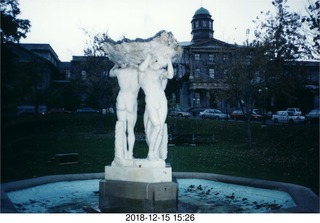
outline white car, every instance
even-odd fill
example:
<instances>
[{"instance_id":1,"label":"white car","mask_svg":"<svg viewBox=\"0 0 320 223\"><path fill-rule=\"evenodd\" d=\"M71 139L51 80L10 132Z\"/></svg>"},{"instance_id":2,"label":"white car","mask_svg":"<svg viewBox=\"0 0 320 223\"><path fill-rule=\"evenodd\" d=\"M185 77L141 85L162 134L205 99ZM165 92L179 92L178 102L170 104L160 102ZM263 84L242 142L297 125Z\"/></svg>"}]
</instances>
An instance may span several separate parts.
<instances>
[{"instance_id":1,"label":"white car","mask_svg":"<svg viewBox=\"0 0 320 223\"><path fill-rule=\"evenodd\" d=\"M320 117L320 110L318 109L314 109L312 110L307 114L305 115L306 119L307 122L311 124L312 123L319 123Z\"/></svg>"},{"instance_id":2,"label":"white car","mask_svg":"<svg viewBox=\"0 0 320 223\"><path fill-rule=\"evenodd\" d=\"M169 116L177 117L181 118L183 117L187 118L191 116L191 113L186 111L181 110L183 109L177 108L173 108L175 109L170 109L168 113Z\"/></svg>"},{"instance_id":3,"label":"white car","mask_svg":"<svg viewBox=\"0 0 320 223\"><path fill-rule=\"evenodd\" d=\"M287 108L286 112L287 110L287 112L291 112L295 115L299 115L297 116L302 115L302 113L300 109L301 108Z\"/></svg>"},{"instance_id":4,"label":"white car","mask_svg":"<svg viewBox=\"0 0 320 223\"><path fill-rule=\"evenodd\" d=\"M222 113L220 110L216 109L208 109L204 110L205 111L199 113L199 116L203 119L207 118L216 119L226 119L230 118L228 114Z\"/></svg>"},{"instance_id":5,"label":"white car","mask_svg":"<svg viewBox=\"0 0 320 223\"><path fill-rule=\"evenodd\" d=\"M272 117L272 121L273 119L274 123L288 123L292 124L297 123L304 123L305 121L305 117L300 115L296 115L292 112L284 111L277 111Z\"/></svg>"}]
</instances>

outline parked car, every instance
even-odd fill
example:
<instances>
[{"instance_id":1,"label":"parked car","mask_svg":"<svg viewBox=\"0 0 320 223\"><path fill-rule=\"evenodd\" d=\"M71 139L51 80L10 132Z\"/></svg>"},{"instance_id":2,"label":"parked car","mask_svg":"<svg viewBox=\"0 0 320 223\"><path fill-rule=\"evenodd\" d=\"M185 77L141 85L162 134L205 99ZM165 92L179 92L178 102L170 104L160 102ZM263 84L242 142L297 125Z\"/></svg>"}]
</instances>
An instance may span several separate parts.
<instances>
[{"instance_id":1,"label":"parked car","mask_svg":"<svg viewBox=\"0 0 320 223\"><path fill-rule=\"evenodd\" d=\"M70 114L73 112L63 109L65 108L54 108L50 109L47 113L48 114Z\"/></svg>"},{"instance_id":2,"label":"parked car","mask_svg":"<svg viewBox=\"0 0 320 223\"><path fill-rule=\"evenodd\" d=\"M78 109L74 112L77 113L99 113L99 111L91 108L89 107L86 107Z\"/></svg>"},{"instance_id":3,"label":"parked car","mask_svg":"<svg viewBox=\"0 0 320 223\"><path fill-rule=\"evenodd\" d=\"M224 113L217 109L207 109L205 110L199 114L202 119L208 118L215 119L227 119L231 117L229 115Z\"/></svg>"},{"instance_id":4,"label":"parked car","mask_svg":"<svg viewBox=\"0 0 320 223\"><path fill-rule=\"evenodd\" d=\"M188 110L193 116L196 116L200 114L200 112L202 112L208 108L197 107L193 107Z\"/></svg>"},{"instance_id":5,"label":"parked car","mask_svg":"<svg viewBox=\"0 0 320 223\"><path fill-rule=\"evenodd\" d=\"M284 111L277 111L272 117L272 121L273 119L274 123L288 123L292 124L297 123L304 123L305 121L305 117L300 115L296 115L292 112Z\"/></svg>"},{"instance_id":6,"label":"parked car","mask_svg":"<svg viewBox=\"0 0 320 223\"><path fill-rule=\"evenodd\" d=\"M293 114L298 116L301 115L302 115L302 113L300 109L301 108L287 108L287 110L285 111L289 112L293 113Z\"/></svg>"},{"instance_id":7,"label":"parked car","mask_svg":"<svg viewBox=\"0 0 320 223\"><path fill-rule=\"evenodd\" d=\"M310 124L313 123L319 123L320 117L320 110L318 109L314 109L312 110L307 114L305 115L306 121L307 122Z\"/></svg>"},{"instance_id":8,"label":"parked car","mask_svg":"<svg viewBox=\"0 0 320 223\"><path fill-rule=\"evenodd\" d=\"M168 115L172 117L178 117L182 118L183 117L187 118L191 116L191 113L186 111L184 111L180 108L175 108L173 109L169 109Z\"/></svg>"},{"instance_id":9,"label":"parked car","mask_svg":"<svg viewBox=\"0 0 320 223\"><path fill-rule=\"evenodd\" d=\"M242 111L243 110L236 110L234 111L233 111L231 115L229 116L233 119L237 121L238 120L245 120L245 116ZM251 120L256 121L261 121L263 120L263 116L258 114L254 112L252 112L251 116Z\"/></svg>"},{"instance_id":10,"label":"parked car","mask_svg":"<svg viewBox=\"0 0 320 223\"><path fill-rule=\"evenodd\" d=\"M18 106L17 109L17 115L34 114L35 114L36 111L35 106L23 105L22 106ZM43 105L39 105L41 106L38 106L38 113L42 115L46 114L47 110L47 106Z\"/></svg>"}]
</instances>

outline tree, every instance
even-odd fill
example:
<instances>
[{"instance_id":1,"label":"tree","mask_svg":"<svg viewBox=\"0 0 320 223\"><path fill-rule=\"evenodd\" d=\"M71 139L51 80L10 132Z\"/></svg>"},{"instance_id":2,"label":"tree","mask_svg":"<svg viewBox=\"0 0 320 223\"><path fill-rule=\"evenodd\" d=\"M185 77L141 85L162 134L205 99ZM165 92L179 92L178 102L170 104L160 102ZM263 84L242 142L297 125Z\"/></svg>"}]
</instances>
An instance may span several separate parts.
<instances>
[{"instance_id":1,"label":"tree","mask_svg":"<svg viewBox=\"0 0 320 223\"><path fill-rule=\"evenodd\" d=\"M291 60L301 59L302 56L310 53L309 49L305 48L306 36L301 32L301 28L302 24L300 15L294 12L288 12L287 0L273 0L272 3L276 10L276 14L272 15L269 11L265 13L263 12L260 13L266 17L261 20L258 16L256 21L254 21L257 25L255 32L256 41L265 44L269 57L279 62Z\"/></svg>"},{"instance_id":2,"label":"tree","mask_svg":"<svg viewBox=\"0 0 320 223\"><path fill-rule=\"evenodd\" d=\"M107 34L97 34L91 35L88 31L84 30L88 36L88 40L86 48L84 50L84 56L80 62L79 66L81 67L81 76L74 80L72 84L73 87L83 99L83 103L89 106L98 107L100 111L104 108L111 107L115 106L116 97L118 92L117 83L117 79L109 77L108 73L114 64L107 58L105 53L102 48L102 44L109 38ZM97 124L97 132L104 132L104 127L103 120L101 117Z\"/></svg>"},{"instance_id":3,"label":"tree","mask_svg":"<svg viewBox=\"0 0 320 223\"><path fill-rule=\"evenodd\" d=\"M265 16L265 19L260 19L258 16L256 21L257 25L255 32L256 39L253 42L254 45L259 45L266 49L264 53L268 62L266 67L262 68L269 74L266 78L266 84L268 88L274 95L277 99L281 99L285 102L291 104L296 103L297 96L297 88L303 89L306 82L305 74L297 67L292 67L292 62L308 57L309 59L311 56L311 49L306 45L307 38L302 31L302 25L301 16L294 12L289 12L287 4L287 0L275 0L271 2L274 6L276 12L274 16L269 12L265 13L261 12L261 14Z\"/></svg>"},{"instance_id":4,"label":"tree","mask_svg":"<svg viewBox=\"0 0 320 223\"><path fill-rule=\"evenodd\" d=\"M1 98L6 100L2 100L2 110L8 111L14 107L19 99L31 88L27 89L27 84L28 84L34 75L37 80L38 76L36 73L31 71L32 68L28 65L18 66L16 59L16 53L13 51L20 48L15 46L20 40L21 38L25 38L30 28L30 21L17 18L20 13L19 5L18 1L14 0L1 0L1 30L0 28L1 37ZM32 74L32 77L23 74Z\"/></svg>"},{"instance_id":5,"label":"tree","mask_svg":"<svg viewBox=\"0 0 320 223\"><path fill-rule=\"evenodd\" d=\"M308 15L302 17L301 22L306 25L308 29L307 28L307 33L311 38L311 50L312 56L319 59L320 47L320 0L317 0L313 5L310 1L308 6L307 9Z\"/></svg>"},{"instance_id":6,"label":"tree","mask_svg":"<svg viewBox=\"0 0 320 223\"><path fill-rule=\"evenodd\" d=\"M18 43L21 38L25 38L27 33L29 32L31 25L30 26L30 21L26 19L20 19L16 17L20 14L19 3L17 0L1 0L1 31L0 29L1 35L1 44L8 42L11 42Z\"/></svg>"},{"instance_id":7,"label":"tree","mask_svg":"<svg viewBox=\"0 0 320 223\"><path fill-rule=\"evenodd\" d=\"M255 107L256 100L261 92L262 89L266 89L266 75L265 70L260 68L266 67L266 59L264 53L264 48L260 46L255 46L252 44L247 43L247 45L240 47L234 52L232 57L227 63L225 67L225 74L224 83L227 87L224 93L224 98L230 101L235 101L238 105L242 111L245 117L247 140L248 148L252 149L254 145L251 127L251 116Z\"/></svg>"},{"instance_id":8,"label":"tree","mask_svg":"<svg viewBox=\"0 0 320 223\"><path fill-rule=\"evenodd\" d=\"M116 96L118 92L117 83L116 79L109 77L108 73L114 64L106 56L106 54L102 48L102 44L109 38L107 33L100 34L96 34L93 36L87 32L89 36L89 41L87 42L87 46L84 51L85 59L84 63L86 72L86 79L84 83L85 88L88 95L96 101L100 109L105 108L107 105L112 106L115 104Z\"/></svg>"},{"instance_id":9,"label":"tree","mask_svg":"<svg viewBox=\"0 0 320 223\"><path fill-rule=\"evenodd\" d=\"M293 62L310 54L310 49L305 45L306 37L300 30L302 26L301 18L297 13L288 11L287 0L275 0L271 2L275 8L276 14L260 12L265 18L261 20L258 16L256 21L257 25L255 32L256 37L250 44L248 41L235 52L232 59L225 65L225 82L227 89L224 96L230 101L236 101L245 115L248 147L253 149L253 138L251 128L251 115L256 104L257 99L262 98L264 102L266 97L270 94L283 102L292 104L296 102L300 92L304 89L306 79L302 72L292 65ZM283 106L290 104L281 104Z\"/></svg>"}]
</instances>

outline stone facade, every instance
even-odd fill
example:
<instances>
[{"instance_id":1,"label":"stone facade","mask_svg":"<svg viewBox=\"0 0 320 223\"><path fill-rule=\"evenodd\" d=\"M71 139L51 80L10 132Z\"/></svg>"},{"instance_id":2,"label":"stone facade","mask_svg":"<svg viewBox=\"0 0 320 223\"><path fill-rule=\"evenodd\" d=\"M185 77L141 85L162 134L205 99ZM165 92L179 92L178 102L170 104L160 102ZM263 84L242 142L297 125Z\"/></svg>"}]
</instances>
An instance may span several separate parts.
<instances>
[{"instance_id":1,"label":"stone facade","mask_svg":"<svg viewBox=\"0 0 320 223\"><path fill-rule=\"evenodd\" d=\"M191 22L191 28L192 42L181 42L180 45L183 49L182 61L180 65L184 66L182 72L180 67L179 73L184 73L180 76L184 76L179 83L179 88L174 93L176 98L176 102L182 107L212 107L216 92L225 88L221 82L223 75L223 70L220 65L224 63L231 57L232 53L237 47L236 45L229 44L214 38L213 21L212 17L207 9L202 7L196 11Z\"/></svg>"}]
</instances>

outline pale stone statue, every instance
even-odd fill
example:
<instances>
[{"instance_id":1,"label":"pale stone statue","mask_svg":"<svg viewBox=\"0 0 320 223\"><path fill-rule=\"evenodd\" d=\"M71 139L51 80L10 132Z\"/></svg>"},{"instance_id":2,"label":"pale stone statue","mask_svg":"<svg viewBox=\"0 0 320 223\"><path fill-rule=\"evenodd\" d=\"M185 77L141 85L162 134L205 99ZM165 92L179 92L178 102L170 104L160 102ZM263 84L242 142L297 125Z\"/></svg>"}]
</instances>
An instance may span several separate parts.
<instances>
[{"instance_id":1,"label":"pale stone statue","mask_svg":"<svg viewBox=\"0 0 320 223\"><path fill-rule=\"evenodd\" d=\"M137 98L140 87L138 81L138 72L136 67L123 65L121 68L116 65L110 70L110 77L117 77L120 90L117 97L117 101L116 105L118 122L117 125L121 125L124 132L122 135L122 139L119 144L115 148L115 159L133 159L133 149L135 141L134 127L136 123L137 117Z\"/></svg>"},{"instance_id":2,"label":"pale stone statue","mask_svg":"<svg viewBox=\"0 0 320 223\"><path fill-rule=\"evenodd\" d=\"M173 78L173 67L171 62L171 58L151 57L149 54L147 57L139 67L139 83L144 92L146 96L146 110L144 116L144 123L146 135L146 139L149 147L148 158L150 160L164 159L167 157L163 157L165 152L161 152L161 149L167 150L166 145L162 146L163 140L168 135L164 134L165 122L167 115L167 100L164 92L167 82L167 80ZM163 69L167 65L167 70Z\"/></svg>"},{"instance_id":3,"label":"pale stone statue","mask_svg":"<svg viewBox=\"0 0 320 223\"><path fill-rule=\"evenodd\" d=\"M168 139L167 126L165 122L167 114L167 100L164 92L168 79L173 78L173 71L172 60L179 58L182 51L178 43L170 32L162 31L151 38L131 40L126 39L116 42L110 39L104 43L103 48L106 53L108 58L116 64L110 72L110 76L114 76L118 78L120 89L117 99L117 113L118 120L116 125L115 146L115 158L112 164L113 168L120 167L136 167L140 168L144 167L161 168L165 168L165 161L167 154L167 145ZM146 136L146 141L149 148L147 159L133 159L133 149L135 141L134 128L137 118L137 97L140 86L145 93L146 109L144 116L144 124ZM127 176L122 179L133 177L128 173L133 170L126 170L126 173L120 171L114 174L115 178L122 178L119 174ZM160 169L149 172L156 171L160 171Z\"/></svg>"}]
</instances>

